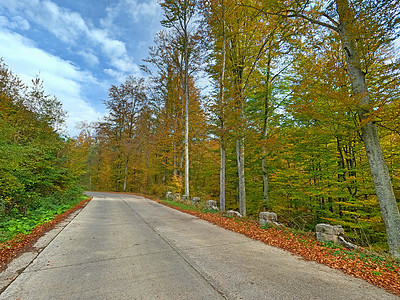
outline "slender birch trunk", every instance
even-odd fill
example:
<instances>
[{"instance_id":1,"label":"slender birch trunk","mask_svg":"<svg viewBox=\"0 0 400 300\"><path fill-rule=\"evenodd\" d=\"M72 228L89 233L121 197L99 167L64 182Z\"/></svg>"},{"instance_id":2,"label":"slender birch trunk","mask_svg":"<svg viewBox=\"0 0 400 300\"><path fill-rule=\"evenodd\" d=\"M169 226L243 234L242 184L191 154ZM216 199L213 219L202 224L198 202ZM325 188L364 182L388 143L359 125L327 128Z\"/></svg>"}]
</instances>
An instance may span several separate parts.
<instances>
[{"instance_id":1,"label":"slender birch trunk","mask_svg":"<svg viewBox=\"0 0 400 300\"><path fill-rule=\"evenodd\" d=\"M243 135L241 138L236 141L236 149L238 169L238 181L239 201L239 205L240 213L244 216L246 216L246 203L245 184L245 180L244 159L244 140Z\"/></svg>"},{"instance_id":2,"label":"slender birch trunk","mask_svg":"<svg viewBox=\"0 0 400 300\"><path fill-rule=\"evenodd\" d=\"M226 46L225 23L225 9L224 0L222 0L222 60L221 72L220 85L220 105L221 133L220 150L221 154L220 169L220 209L223 213L226 209L225 207L226 199L225 177L226 172L225 159L225 132L224 123L225 119L224 112L224 83L225 77L226 55Z\"/></svg>"},{"instance_id":3,"label":"slender birch trunk","mask_svg":"<svg viewBox=\"0 0 400 300\"><path fill-rule=\"evenodd\" d=\"M185 12L184 17L184 80L185 116L185 137L184 141L185 151L185 194L188 198L190 193L189 188L189 93L188 70L188 39L187 16ZM186 0L185 3L186 5Z\"/></svg>"},{"instance_id":4,"label":"slender birch trunk","mask_svg":"<svg viewBox=\"0 0 400 300\"><path fill-rule=\"evenodd\" d=\"M221 139L220 152L221 157L220 168L220 209L223 213L226 209L225 200L225 190L226 174L226 168L225 164L226 158L226 154L224 141L225 140Z\"/></svg>"},{"instance_id":5,"label":"slender birch trunk","mask_svg":"<svg viewBox=\"0 0 400 300\"><path fill-rule=\"evenodd\" d=\"M262 139L266 139L268 135L268 120L270 112L270 99L271 91L270 93L271 69L271 54L269 50L268 54L267 65L266 92L264 103L264 107L263 134ZM263 146L262 153L262 159L261 166L262 164L263 184L263 204L265 209L267 208L269 197L269 188L268 173L266 159L266 150Z\"/></svg>"},{"instance_id":6,"label":"slender birch trunk","mask_svg":"<svg viewBox=\"0 0 400 300\"><path fill-rule=\"evenodd\" d=\"M127 175L128 167L129 157L129 153L126 158L124 172L124 178L123 191L126 192L127 182Z\"/></svg>"}]
</instances>

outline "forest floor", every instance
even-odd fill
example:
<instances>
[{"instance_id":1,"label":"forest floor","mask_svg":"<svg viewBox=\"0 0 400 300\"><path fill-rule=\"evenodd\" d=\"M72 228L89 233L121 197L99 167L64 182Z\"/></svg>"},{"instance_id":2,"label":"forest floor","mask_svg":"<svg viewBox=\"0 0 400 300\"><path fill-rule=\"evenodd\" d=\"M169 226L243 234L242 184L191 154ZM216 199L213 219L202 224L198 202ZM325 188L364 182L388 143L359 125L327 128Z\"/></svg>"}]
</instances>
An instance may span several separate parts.
<instances>
[{"instance_id":1,"label":"forest floor","mask_svg":"<svg viewBox=\"0 0 400 300\"><path fill-rule=\"evenodd\" d=\"M354 250L349 250L341 246L330 243L321 243L316 240L314 234L300 233L288 228L269 228L261 227L256 221L242 218L234 218L225 216L221 213L215 212L210 212L176 202L163 200L153 196L145 195L145 197L153 200L159 203L200 218L221 227L244 235L252 239L261 241L266 244L286 250L303 258L304 260L315 261L341 271L354 277L361 278L374 285L382 288L400 297L400 261L368 251L364 249ZM37 226L30 234L24 235L20 235L13 239L4 243L0 244L0 271L4 270L10 261L28 249L46 232L53 228L72 213L86 205L90 199L86 199L62 214L57 216L52 221Z\"/></svg>"}]
</instances>

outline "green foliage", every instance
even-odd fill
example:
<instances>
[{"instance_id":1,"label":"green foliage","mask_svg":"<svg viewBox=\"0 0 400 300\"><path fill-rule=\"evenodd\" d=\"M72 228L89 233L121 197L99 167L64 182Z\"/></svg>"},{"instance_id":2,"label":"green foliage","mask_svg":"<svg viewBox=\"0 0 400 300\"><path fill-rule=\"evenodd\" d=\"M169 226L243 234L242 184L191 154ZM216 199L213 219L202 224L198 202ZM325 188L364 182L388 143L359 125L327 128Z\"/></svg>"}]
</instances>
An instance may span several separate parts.
<instances>
[{"instance_id":1,"label":"green foliage","mask_svg":"<svg viewBox=\"0 0 400 300\"><path fill-rule=\"evenodd\" d=\"M48 221L56 214L60 214L73 205L82 193L82 189L77 186L80 173L84 166L74 167L75 148L70 147L70 141L66 140L56 131L62 124L65 112L61 109L61 103L54 97L45 94L43 84L37 77L33 82L33 86L29 88L23 85L18 78L9 71L7 66L0 59L0 75L1 79L0 90L0 228L0 242L19 233L27 233L38 224Z\"/></svg>"},{"instance_id":2,"label":"green foliage","mask_svg":"<svg viewBox=\"0 0 400 300\"><path fill-rule=\"evenodd\" d=\"M77 190L76 192L72 192L65 194L54 195L50 197L42 199L41 205L38 205L36 209L26 211L24 215L20 214L17 210L13 210L11 214L7 216L3 216L2 220L0 223L0 243L1 243L13 238L19 234L28 234L38 225L51 221L55 216L63 213L84 199L85 196L80 196L82 192Z\"/></svg>"}]
</instances>

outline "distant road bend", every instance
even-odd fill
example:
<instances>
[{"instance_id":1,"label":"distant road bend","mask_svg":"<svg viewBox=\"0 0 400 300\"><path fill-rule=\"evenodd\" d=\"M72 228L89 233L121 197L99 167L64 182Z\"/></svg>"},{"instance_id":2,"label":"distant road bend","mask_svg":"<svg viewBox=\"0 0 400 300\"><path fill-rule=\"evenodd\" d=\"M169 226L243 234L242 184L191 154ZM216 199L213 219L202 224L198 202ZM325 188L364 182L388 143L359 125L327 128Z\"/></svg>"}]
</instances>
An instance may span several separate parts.
<instances>
[{"instance_id":1,"label":"distant road bend","mask_svg":"<svg viewBox=\"0 0 400 300\"><path fill-rule=\"evenodd\" d=\"M0 299L140 299L350 299L398 299L397 297L365 282L319 264L303 260L297 256L208 223L193 216L185 214L139 196L111 193L89 192L93 199L49 244L36 258L8 287L0 296Z\"/></svg>"}]
</instances>

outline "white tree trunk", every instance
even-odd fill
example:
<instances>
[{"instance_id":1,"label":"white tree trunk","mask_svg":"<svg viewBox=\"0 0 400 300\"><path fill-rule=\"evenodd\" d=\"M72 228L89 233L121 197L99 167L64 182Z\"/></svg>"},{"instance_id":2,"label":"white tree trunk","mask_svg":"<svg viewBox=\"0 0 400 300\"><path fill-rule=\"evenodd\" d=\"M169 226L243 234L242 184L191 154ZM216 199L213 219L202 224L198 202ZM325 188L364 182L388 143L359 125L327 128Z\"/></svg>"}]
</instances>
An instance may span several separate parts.
<instances>
[{"instance_id":1,"label":"white tree trunk","mask_svg":"<svg viewBox=\"0 0 400 300\"><path fill-rule=\"evenodd\" d=\"M225 162L225 132L224 123L225 119L224 112L224 83L225 77L226 55L226 46L225 23L225 9L224 0L222 0L222 39L223 37L222 46L222 64L221 68L220 89L220 106L221 132L220 149L221 153L220 170L220 209L223 213L226 209L225 205L226 201L225 178L226 169Z\"/></svg>"},{"instance_id":2,"label":"white tree trunk","mask_svg":"<svg viewBox=\"0 0 400 300\"><path fill-rule=\"evenodd\" d=\"M124 180L123 191L126 192L127 182L127 173L128 167L129 157L128 155L125 162L124 175Z\"/></svg>"},{"instance_id":3,"label":"white tree trunk","mask_svg":"<svg viewBox=\"0 0 400 300\"><path fill-rule=\"evenodd\" d=\"M240 213L244 216L246 216L246 203L245 184L245 180L244 159L244 138L242 137L236 141L237 164L238 170L238 183L239 201L239 205Z\"/></svg>"},{"instance_id":4,"label":"white tree trunk","mask_svg":"<svg viewBox=\"0 0 400 300\"><path fill-rule=\"evenodd\" d=\"M225 175L226 171L225 164L225 146L223 141L222 140L220 147L221 152L220 171L220 209L223 213L226 209L225 204Z\"/></svg>"},{"instance_id":5,"label":"white tree trunk","mask_svg":"<svg viewBox=\"0 0 400 300\"><path fill-rule=\"evenodd\" d=\"M262 162L263 183L263 204L266 210L268 204L269 196L268 189L269 191L269 185L267 168L266 163L265 153L263 153Z\"/></svg>"},{"instance_id":6,"label":"white tree trunk","mask_svg":"<svg viewBox=\"0 0 400 300\"><path fill-rule=\"evenodd\" d=\"M184 140L185 154L185 194L188 198L190 194L189 187L189 97L188 62L188 36L186 23L186 15L185 13L184 20L185 27L184 30L184 78L184 83L185 105L185 136Z\"/></svg>"}]
</instances>

